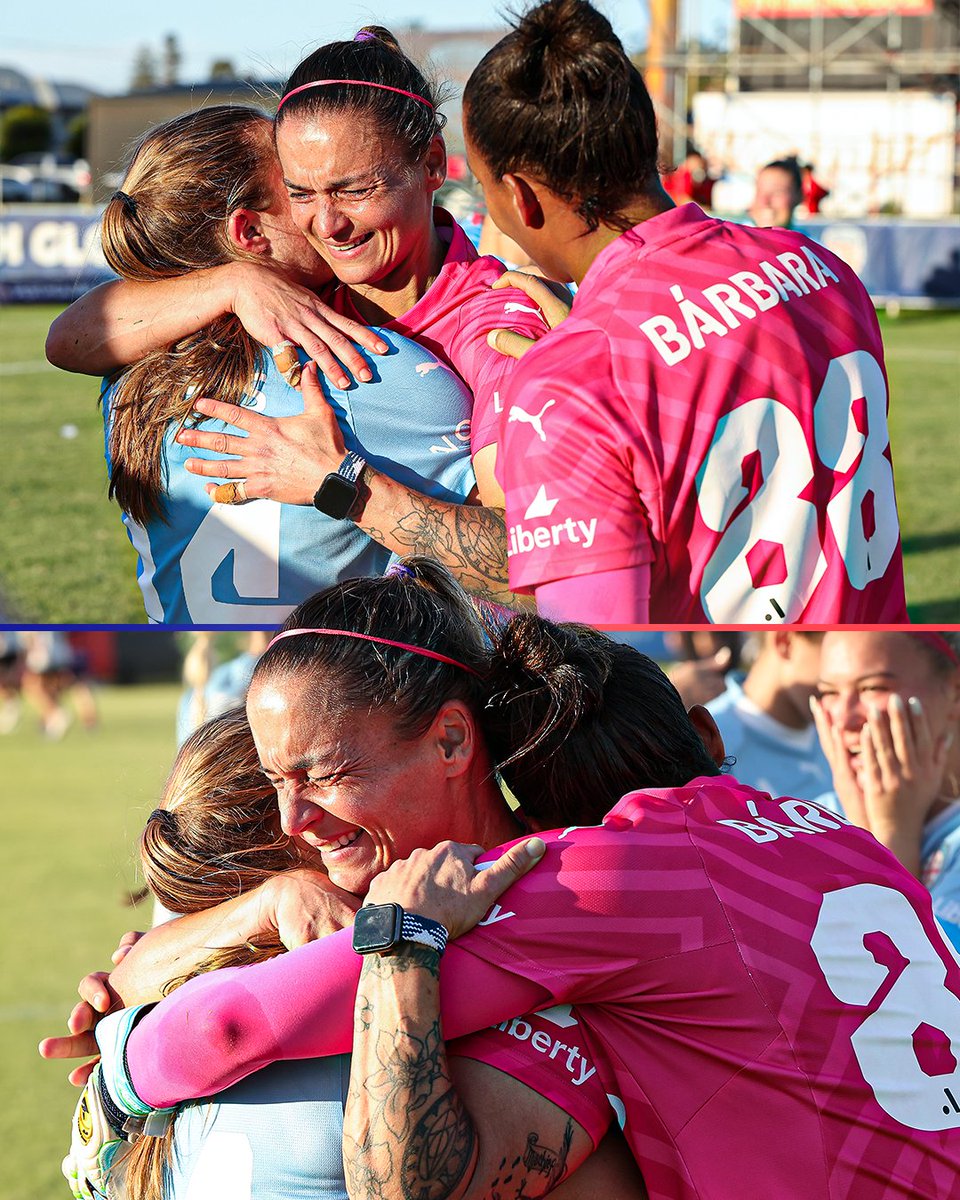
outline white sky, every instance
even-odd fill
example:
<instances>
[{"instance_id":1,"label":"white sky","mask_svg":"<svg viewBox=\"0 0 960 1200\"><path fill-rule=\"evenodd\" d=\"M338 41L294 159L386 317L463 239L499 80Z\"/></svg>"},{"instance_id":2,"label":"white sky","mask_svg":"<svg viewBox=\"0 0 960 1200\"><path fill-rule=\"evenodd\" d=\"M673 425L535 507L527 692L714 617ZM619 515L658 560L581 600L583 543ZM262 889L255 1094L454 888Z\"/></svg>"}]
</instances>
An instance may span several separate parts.
<instances>
[{"instance_id":1,"label":"white sky","mask_svg":"<svg viewBox=\"0 0 960 1200\"><path fill-rule=\"evenodd\" d=\"M127 90L137 49L147 44L158 55L165 35L176 33L183 58L179 78L184 82L207 78L212 60L228 58L240 72L283 78L309 49L323 41L350 36L360 26L374 22L398 29L418 20L428 29L494 28L504 24L499 16L511 0L470 0L468 7L454 6L447 0L340 0L311 6L300 0L235 0L229 4L203 0L167 0L161 5L145 5L116 0L9 0L0 19L0 64L61 82L81 83L108 94ZM649 10L647 0L597 0L630 51L645 44ZM721 40L729 26L731 0L683 0L682 26L712 40Z\"/></svg>"}]
</instances>

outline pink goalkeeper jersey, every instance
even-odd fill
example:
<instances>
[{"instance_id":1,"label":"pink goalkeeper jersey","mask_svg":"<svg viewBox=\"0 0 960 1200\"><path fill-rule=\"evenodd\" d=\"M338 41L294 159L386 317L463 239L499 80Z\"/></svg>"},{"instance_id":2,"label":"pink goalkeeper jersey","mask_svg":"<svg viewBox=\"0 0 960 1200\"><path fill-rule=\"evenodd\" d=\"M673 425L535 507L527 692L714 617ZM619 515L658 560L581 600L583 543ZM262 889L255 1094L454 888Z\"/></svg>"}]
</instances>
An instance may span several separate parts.
<instances>
[{"instance_id":1,"label":"pink goalkeeper jersey","mask_svg":"<svg viewBox=\"0 0 960 1200\"><path fill-rule=\"evenodd\" d=\"M502 389L518 362L488 347L486 338L490 330L503 327L537 340L548 330L539 309L526 294L515 288L492 290L491 284L505 272L504 264L490 256L480 257L462 229L444 209L434 209L434 219L440 238L450 246L437 278L411 310L382 326L422 344L459 374L475 396L469 437L473 454L498 440ZM356 320L364 321L352 304L347 289L337 288L328 299L333 307Z\"/></svg>"},{"instance_id":2,"label":"pink goalkeeper jersey","mask_svg":"<svg viewBox=\"0 0 960 1200\"><path fill-rule=\"evenodd\" d=\"M887 426L888 396L879 326L870 299L852 270L827 250L794 231L748 228L709 217L691 203L652 218L620 236L592 263L561 330L525 355L506 388L501 476L506 490L511 588L522 592L559 579L651 564L650 610L633 614L637 622L833 623L898 622L906 619L899 529Z\"/></svg>"},{"instance_id":3,"label":"pink goalkeeper jersey","mask_svg":"<svg viewBox=\"0 0 960 1200\"><path fill-rule=\"evenodd\" d=\"M870 835L808 801L772 798L725 777L710 777L678 789L632 792L597 826L552 832L543 861L503 895L481 924L448 948L440 971L446 1037L544 1005L574 1003L583 1028L561 1041L594 1065L656 1200L944 1200L956 1194L960 1154L960 966L933 917L928 892ZM259 965L212 973L183 986L139 1021L125 1049L131 1084L145 1102L159 1106L221 1089L269 1061L349 1050L353 999L360 967L346 931Z\"/></svg>"}]
</instances>

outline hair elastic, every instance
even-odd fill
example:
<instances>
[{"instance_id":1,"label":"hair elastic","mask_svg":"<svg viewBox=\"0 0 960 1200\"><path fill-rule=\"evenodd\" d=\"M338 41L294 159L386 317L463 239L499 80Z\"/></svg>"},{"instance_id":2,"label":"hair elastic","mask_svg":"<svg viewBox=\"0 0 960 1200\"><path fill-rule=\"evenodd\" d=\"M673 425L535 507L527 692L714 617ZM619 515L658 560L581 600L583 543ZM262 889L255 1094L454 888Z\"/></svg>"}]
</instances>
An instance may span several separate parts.
<instances>
[{"instance_id":1,"label":"hair elastic","mask_svg":"<svg viewBox=\"0 0 960 1200\"><path fill-rule=\"evenodd\" d=\"M454 666L480 678L480 673L473 668L455 659L428 649L359 632L324 628L299 628L284 631L276 635L267 646L267 651L283 639L302 634L337 635L387 645Z\"/></svg>"},{"instance_id":2,"label":"hair elastic","mask_svg":"<svg viewBox=\"0 0 960 1200\"><path fill-rule=\"evenodd\" d=\"M325 79L306 83L290 91L283 96L277 106L278 113L288 99L303 91L317 87L340 84L348 84L369 87L396 93L418 101L434 110L434 106L431 101L418 94L400 88L364 80L346 79Z\"/></svg>"},{"instance_id":3,"label":"hair elastic","mask_svg":"<svg viewBox=\"0 0 960 1200\"><path fill-rule=\"evenodd\" d=\"M166 809L157 808L152 810L147 819L147 824L156 819L165 828L169 830L177 829L177 822L175 816L171 811Z\"/></svg>"},{"instance_id":4,"label":"hair elastic","mask_svg":"<svg viewBox=\"0 0 960 1200\"><path fill-rule=\"evenodd\" d=\"M356 42L369 41L374 41L379 40L378 36L374 33L365 30L361 30L355 35L353 39Z\"/></svg>"},{"instance_id":5,"label":"hair elastic","mask_svg":"<svg viewBox=\"0 0 960 1200\"><path fill-rule=\"evenodd\" d=\"M124 191L117 190L112 194L111 199L117 199L121 201L125 210L132 215L136 212L136 200Z\"/></svg>"},{"instance_id":6,"label":"hair elastic","mask_svg":"<svg viewBox=\"0 0 960 1200\"><path fill-rule=\"evenodd\" d=\"M930 631L908 631L914 637L922 640L939 653L947 658L955 667L960 665L960 657L947 639L941 634Z\"/></svg>"},{"instance_id":7,"label":"hair elastic","mask_svg":"<svg viewBox=\"0 0 960 1200\"><path fill-rule=\"evenodd\" d=\"M401 562L395 562L388 567L384 574L384 578L398 578L411 579L415 578L413 570L408 566Z\"/></svg>"}]
</instances>

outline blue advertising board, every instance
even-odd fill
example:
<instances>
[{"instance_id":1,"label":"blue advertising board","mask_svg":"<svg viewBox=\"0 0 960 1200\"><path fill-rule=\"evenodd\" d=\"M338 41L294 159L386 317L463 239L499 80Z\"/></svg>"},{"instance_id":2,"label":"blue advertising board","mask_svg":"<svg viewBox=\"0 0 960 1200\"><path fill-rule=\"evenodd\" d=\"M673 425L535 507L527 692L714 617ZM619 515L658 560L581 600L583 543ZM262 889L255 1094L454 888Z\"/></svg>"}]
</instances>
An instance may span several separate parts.
<instances>
[{"instance_id":1,"label":"blue advertising board","mask_svg":"<svg viewBox=\"0 0 960 1200\"><path fill-rule=\"evenodd\" d=\"M924 222L899 219L880 221L861 221L813 219L798 223L798 228L833 251L855 270L876 304L888 304L895 301L906 307L960 307L960 219Z\"/></svg>"},{"instance_id":2,"label":"blue advertising board","mask_svg":"<svg viewBox=\"0 0 960 1200\"><path fill-rule=\"evenodd\" d=\"M853 267L878 305L897 301L908 307L960 307L960 219L945 219L939 223L898 219L871 221L810 219L797 226L836 253ZM67 302L114 275L105 263L99 241L99 212L67 208L38 211L8 208L0 212L0 302Z\"/></svg>"},{"instance_id":3,"label":"blue advertising board","mask_svg":"<svg viewBox=\"0 0 960 1200\"><path fill-rule=\"evenodd\" d=\"M115 277L103 258L99 237L99 211L79 211L75 208L32 210L7 208L0 213L0 302L69 302L104 280Z\"/></svg>"}]
</instances>

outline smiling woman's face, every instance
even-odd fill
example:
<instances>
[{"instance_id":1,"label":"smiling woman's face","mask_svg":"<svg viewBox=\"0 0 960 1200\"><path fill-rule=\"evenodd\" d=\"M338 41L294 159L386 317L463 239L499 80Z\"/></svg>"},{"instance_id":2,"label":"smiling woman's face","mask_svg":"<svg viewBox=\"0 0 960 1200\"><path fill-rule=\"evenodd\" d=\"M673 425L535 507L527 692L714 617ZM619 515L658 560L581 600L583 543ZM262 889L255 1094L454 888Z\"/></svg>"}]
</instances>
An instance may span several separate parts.
<instances>
[{"instance_id":1,"label":"smiling woman's face","mask_svg":"<svg viewBox=\"0 0 960 1200\"><path fill-rule=\"evenodd\" d=\"M947 678L938 674L923 646L911 634L898 632L830 631L824 636L821 652L819 689L822 706L834 725L841 731L844 746L856 775L860 778L860 738L870 704L884 711L895 693L905 700L915 696L921 703L935 741L957 717L955 689Z\"/></svg>"},{"instance_id":2,"label":"smiling woman's face","mask_svg":"<svg viewBox=\"0 0 960 1200\"><path fill-rule=\"evenodd\" d=\"M255 684L248 695L247 712L263 771L276 790L282 830L318 852L332 882L355 895L365 895L372 879L396 860L406 858L415 848L432 846L451 835L452 819L442 758L431 730L412 739L401 736L389 712L359 713L318 703L315 689L291 676Z\"/></svg>"},{"instance_id":3,"label":"smiling woman's face","mask_svg":"<svg viewBox=\"0 0 960 1200\"><path fill-rule=\"evenodd\" d=\"M430 260L434 236L432 217L433 194L445 177L445 156L442 139L436 137L422 162L411 163L394 137L381 129L371 115L352 112L334 112L302 117L290 116L277 125L276 140L293 221L310 242L328 262L339 279L349 285L402 286Z\"/></svg>"}]
</instances>

